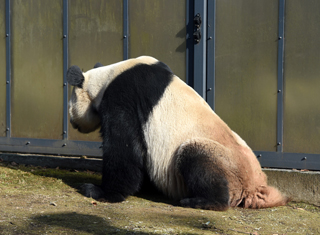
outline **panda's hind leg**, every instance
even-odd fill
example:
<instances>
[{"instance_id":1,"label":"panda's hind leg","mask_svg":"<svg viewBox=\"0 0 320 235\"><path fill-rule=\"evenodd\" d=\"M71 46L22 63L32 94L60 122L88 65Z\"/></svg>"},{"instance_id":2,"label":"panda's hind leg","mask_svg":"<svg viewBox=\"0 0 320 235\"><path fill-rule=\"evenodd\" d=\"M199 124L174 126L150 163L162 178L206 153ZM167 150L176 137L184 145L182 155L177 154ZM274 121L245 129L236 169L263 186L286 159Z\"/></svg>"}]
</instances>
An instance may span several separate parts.
<instances>
[{"instance_id":1,"label":"panda's hind leg","mask_svg":"<svg viewBox=\"0 0 320 235\"><path fill-rule=\"evenodd\" d=\"M223 171L221 170L219 158L222 150L223 155L224 147L215 142L205 139L198 139L187 142L181 145L176 154L176 166L183 178L188 191L188 198L183 199L180 201L181 205L187 207L207 209L219 211L223 211L229 209L229 194L228 183Z\"/></svg>"}]
</instances>

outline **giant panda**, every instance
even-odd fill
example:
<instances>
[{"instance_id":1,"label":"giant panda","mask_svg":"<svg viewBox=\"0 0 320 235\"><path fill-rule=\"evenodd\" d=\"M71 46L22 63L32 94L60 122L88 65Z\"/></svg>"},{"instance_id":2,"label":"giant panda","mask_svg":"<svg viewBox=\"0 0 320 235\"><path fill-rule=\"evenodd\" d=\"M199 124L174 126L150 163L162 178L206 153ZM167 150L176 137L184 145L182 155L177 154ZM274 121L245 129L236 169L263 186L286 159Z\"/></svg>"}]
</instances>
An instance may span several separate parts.
<instances>
[{"instance_id":1,"label":"giant panda","mask_svg":"<svg viewBox=\"0 0 320 235\"><path fill-rule=\"evenodd\" d=\"M282 195L277 189L267 185L267 180L256 157L244 140L231 130L196 92L175 75L167 65L152 57L142 56L106 66L98 64L92 69L83 73L78 66L71 66L67 72L67 82L74 87L69 104L70 121L73 127L84 133L89 133L100 127L101 134L103 141L103 159L102 182L101 186L86 183L82 188L84 195L96 199L104 198L108 202L121 202L128 196L139 191L144 178L148 178L162 193L173 199L179 201L181 206L222 211L232 207L241 206L245 208L262 208L285 205L288 201L287 197Z\"/></svg>"}]
</instances>

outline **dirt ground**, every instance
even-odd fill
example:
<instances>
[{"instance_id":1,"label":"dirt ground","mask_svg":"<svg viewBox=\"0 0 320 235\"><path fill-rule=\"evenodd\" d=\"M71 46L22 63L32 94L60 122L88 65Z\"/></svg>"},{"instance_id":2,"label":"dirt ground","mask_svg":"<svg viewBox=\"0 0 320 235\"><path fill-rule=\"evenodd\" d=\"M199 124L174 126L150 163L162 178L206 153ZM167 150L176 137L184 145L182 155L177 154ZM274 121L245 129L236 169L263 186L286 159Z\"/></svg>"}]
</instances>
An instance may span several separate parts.
<instances>
[{"instance_id":1,"label":"dirt ground","mask_svg":"<svg viewBox=\"0 0 320 235\"><path fill-rule=\"evenodd\" d=\"M84 182L99 183L101 178L100 174L89 171L64 170L20 165L13 163L0 162L0 234L142 234L320 234L320 208L309 204L292 202L283 207L257 210L252 210L237 208L222 212L209 211L197 209L183 208L161 195L150 192L139 193L138 195L129 197L125 202L113 204L98 202L90 198L86 198L78 192L77 188Z\"/></svg>"}]
</instances>

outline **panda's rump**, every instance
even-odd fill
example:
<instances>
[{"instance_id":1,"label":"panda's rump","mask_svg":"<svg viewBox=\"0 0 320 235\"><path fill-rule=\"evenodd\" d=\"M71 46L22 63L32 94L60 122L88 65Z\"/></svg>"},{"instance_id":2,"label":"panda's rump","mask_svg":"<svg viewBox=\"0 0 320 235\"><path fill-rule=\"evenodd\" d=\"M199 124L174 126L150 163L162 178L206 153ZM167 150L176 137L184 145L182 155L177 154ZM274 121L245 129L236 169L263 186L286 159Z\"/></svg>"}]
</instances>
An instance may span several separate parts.
<instances>
[{"instance_id":1,"label":"panda's rump","mask_svg":"<svg viewBox=\"0 0 320 235\"><path fill-rule=\"evenodd\" d=\"M227 179L227 172L224 167L228 165L225 161L230 152L228 149L216 142L205 138L197 138L189 140L180 146L175 155L174 160L175 167L182 177L187 188L188 194L181 202L183 206L206 209L209 209L221 211L228 209L230 201L229 198L229 183Z\"/></svg>"},{"instance_id":2,"label":"panda's rump","mask_svg":"<svg viewBox=\"0 0 320 235\"><path fill-rule=\"evenodd\" d=\"M148 152L147 157L146 166L150 178L161 191L167 195L174 198L180 199L187 196L187 189L183 178L175 166L174 160L176 152L181 145L191 139L198 138L208 138L211 134L210 130L215 124L215 115L211 109L199 95L177 77L175 77L165 91L161 99L153 109L149 117L148 122L144 125L143 130Z\"/></svg>"}]
</instances>

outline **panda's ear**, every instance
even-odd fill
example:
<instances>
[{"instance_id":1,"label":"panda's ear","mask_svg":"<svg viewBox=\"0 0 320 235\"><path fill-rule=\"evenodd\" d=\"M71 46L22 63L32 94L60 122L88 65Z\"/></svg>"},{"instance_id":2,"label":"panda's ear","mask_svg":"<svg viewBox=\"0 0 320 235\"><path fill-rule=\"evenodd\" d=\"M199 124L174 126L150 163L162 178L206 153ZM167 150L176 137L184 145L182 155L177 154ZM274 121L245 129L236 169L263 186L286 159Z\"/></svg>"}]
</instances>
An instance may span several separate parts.
<instances>
[{"instance_id":1,"label":"panda's ear","mask_svg":"<svg viewBox=\"0 0 320 235\"><path fill-rule=\"evenodd\" d=\"M83 74L81 70L78 66L74 65L68 69L68 70L66 75L68 83L73 86L78 86L76 87L82 88L83 82L84 82L84 78Z\"/></svg>"},{"instance_id":2,"label":"panda's ear","mask_svg":"<svg viewBox=\"0 0 320 235\"><path fill-rule=\"evenodd\" d=\"M94 65L94 68L104 67L102 66L104 65L99 62L98 62Z\"/></svg>"}]
</instances>

